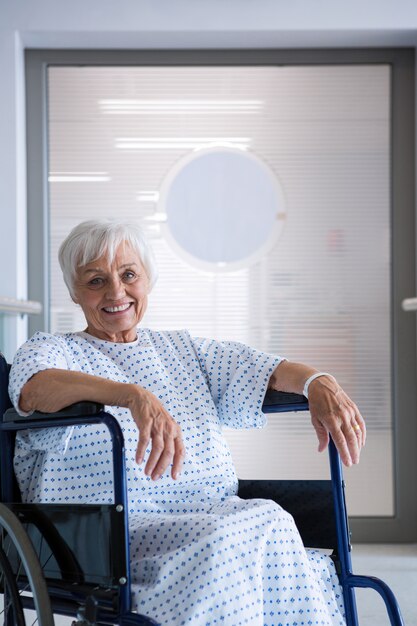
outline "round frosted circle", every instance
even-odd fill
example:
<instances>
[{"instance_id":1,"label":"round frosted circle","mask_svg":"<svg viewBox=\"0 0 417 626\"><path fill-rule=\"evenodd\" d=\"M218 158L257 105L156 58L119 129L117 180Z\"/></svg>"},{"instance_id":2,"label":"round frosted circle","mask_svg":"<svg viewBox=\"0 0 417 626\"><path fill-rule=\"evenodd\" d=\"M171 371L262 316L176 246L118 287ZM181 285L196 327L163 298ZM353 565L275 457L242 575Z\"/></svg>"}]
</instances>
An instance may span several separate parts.
<instances>
[{"instance_id":1,"label":"round frosted circle","mask_svg":"<svg viewBox=\"0 0 417 626\"><path fill-rule=\"evenodd\" d=\"M179 163L170 174L161 193L162 209L166 215L169 238L189 258L214 266L240 266L261 256L276 238L281 230L284 211L283 195L278 180L267 166L253 154L235 149L216 148L196 152Z\"/></svg>"}]
</instances>

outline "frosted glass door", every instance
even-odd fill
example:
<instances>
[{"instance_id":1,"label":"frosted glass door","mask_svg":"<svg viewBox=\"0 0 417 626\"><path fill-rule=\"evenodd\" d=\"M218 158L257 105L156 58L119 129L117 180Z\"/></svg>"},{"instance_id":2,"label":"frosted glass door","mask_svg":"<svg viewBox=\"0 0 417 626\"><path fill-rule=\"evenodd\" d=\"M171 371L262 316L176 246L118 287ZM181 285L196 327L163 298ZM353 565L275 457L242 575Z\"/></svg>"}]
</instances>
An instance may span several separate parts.
<instances>
[{"instance_id":1,"label":"frosted glass door","mask_svg":"<svg viewBox=\"0 0 417 626\"><path fill-rule=\"evenodd\" d=\"M49 188L52 283L51 319L53 331L82 330L84 319L66 293L57 262L57 247L73 225L84 219L105 216L140 220L151 238L161 272L144 323L158 329L188 328L193 334L246 342L260 349L310 363L335 374L360 407L370 431L361 466L346 472L351 515L391 516L394 512L391 394L390 249L390 69L388 65L343 65L339 66L49 67L48 75ZM170 230L168 209L173 187L189 197L178 184L187 164L196 164L198 156L214 153L242 155L242 163L252 160L277 188L269 196L277 224L274 237L239 247L241 234L236 234L233 263L221 254L205 262ZM327 477L327 457L317 454L315 437L307 414L272 415L266 430L227 433L240 477L292 478ZM216 193L216 184L201 176L201 202L197 193L188 207L190 219L203 222L212 205L219 219L218 237L223 237L227 224L224 205L203 204L204 193ZM245 175L241 177L245 198L252 198L242 209L242 220L263 220L266 201L262 186L253 192ZM232 176L218 183L233 200Z\"/></svg>"}]
</instances>

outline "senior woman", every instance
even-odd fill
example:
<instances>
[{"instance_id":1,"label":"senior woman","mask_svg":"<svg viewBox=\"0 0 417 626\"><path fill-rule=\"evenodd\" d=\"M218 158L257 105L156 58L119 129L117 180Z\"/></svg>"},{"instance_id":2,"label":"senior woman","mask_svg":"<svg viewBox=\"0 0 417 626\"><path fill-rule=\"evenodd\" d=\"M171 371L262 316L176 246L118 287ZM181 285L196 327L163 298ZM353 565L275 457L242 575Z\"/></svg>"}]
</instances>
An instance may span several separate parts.
<instances>
[{"instance_id":1,"label":"senior woman","mask_svg":"<svg viewBox=\"0 0 417 626\"><path fill-rule=\"evenodd\" d=\"M58 258L72 298L82 309L86 319L86 330L62 334L37 333L18 350L10 374L10 395L19 413L28 414L35 410L53 412L80 400L100 401L118 420L125 435L133 600L137 609L170 626L219 624L235 625L344 624L337 583L333 573L320 574L323 564L317 555L305 551L291 516L269 500L242 501L236 496L237 481L228 447L222 435L222 425L243 428L263 426L262 402L267 388L298 393L308 391L311 416L321 451L327 446L330 432L346 465L357 463L365 440L365 426L360 412L331 375L318 373L314 368L255 350L235 342L223 342L191 337L187 331L157 332L139 327L156 274L152 253L138 225L123 222L102 220L84 222L73 229L61 246ZM16 439L15 468L24 501L74 502L112 502L112 469L106 430L96 425L24 432Z\"/></svg>"}]
</instances>

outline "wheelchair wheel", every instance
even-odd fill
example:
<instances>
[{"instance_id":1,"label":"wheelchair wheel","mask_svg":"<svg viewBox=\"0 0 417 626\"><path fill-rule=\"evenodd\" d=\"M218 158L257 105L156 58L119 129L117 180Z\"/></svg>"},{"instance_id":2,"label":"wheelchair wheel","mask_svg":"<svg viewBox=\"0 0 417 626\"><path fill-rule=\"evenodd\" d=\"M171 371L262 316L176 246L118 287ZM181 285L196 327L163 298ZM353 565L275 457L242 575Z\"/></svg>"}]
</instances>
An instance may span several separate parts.
<instances>
[{"instance_id":1,"label":"wheelchair wheel","mask_svg":"<svg viewBox=\"0 0 417 626\"><path fill-rule=\"evenodd\" d=\"M3 598L3 604L0 611L0 625L9 626L24 626L36 623L40 626L54 626L54 621L47 589L40 564L32 544L23 526L15 514L4 505L0 503L0 592ZM35 611L36 617L32 614L26 620L25 611L26 606Z\"/></svg>"}]
</instances>

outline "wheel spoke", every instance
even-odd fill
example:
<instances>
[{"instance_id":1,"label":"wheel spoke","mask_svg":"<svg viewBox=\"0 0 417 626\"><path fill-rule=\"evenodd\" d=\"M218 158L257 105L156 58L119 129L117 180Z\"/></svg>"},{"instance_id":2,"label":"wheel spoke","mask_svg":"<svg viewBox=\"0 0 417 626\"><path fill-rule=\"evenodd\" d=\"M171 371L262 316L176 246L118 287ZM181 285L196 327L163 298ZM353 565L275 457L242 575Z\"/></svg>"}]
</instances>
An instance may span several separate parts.
<instances>
[{"instance_id":1,"label":"wheel spoke","mask_svg":"<svg viewBox=\"0 0 417 626\"><path fill-rule=\"evenodd\" d=\"M18 580L21 574L22 568L22 561L23 560L19 559L19 565L16 575L16 580Z\"/></svg>"},{"instance_id":2,"label":"wheel spoke","mask_svg":"<svg viewBox=\"0 0 417 626\"><path fill-rule=\"evenodd\" d=\"M8 547L5 550L6 556L9 557L9 552L12 545L12 543L9 538L7 534L5 534L3 539L2 544L3 550L5 545L6 546Z\"/></svg>"},{"instance_id":3,"label":"wheel spoke","mask_svg":"<svg viewBox=\"0 0 417 626\"><path fill-rule=\"evenodd\" d=\"M51 552L45 562L41 564L42 569L44 569L51 559L53 555L52 552Z\"/></svg>"}]
</instances>

